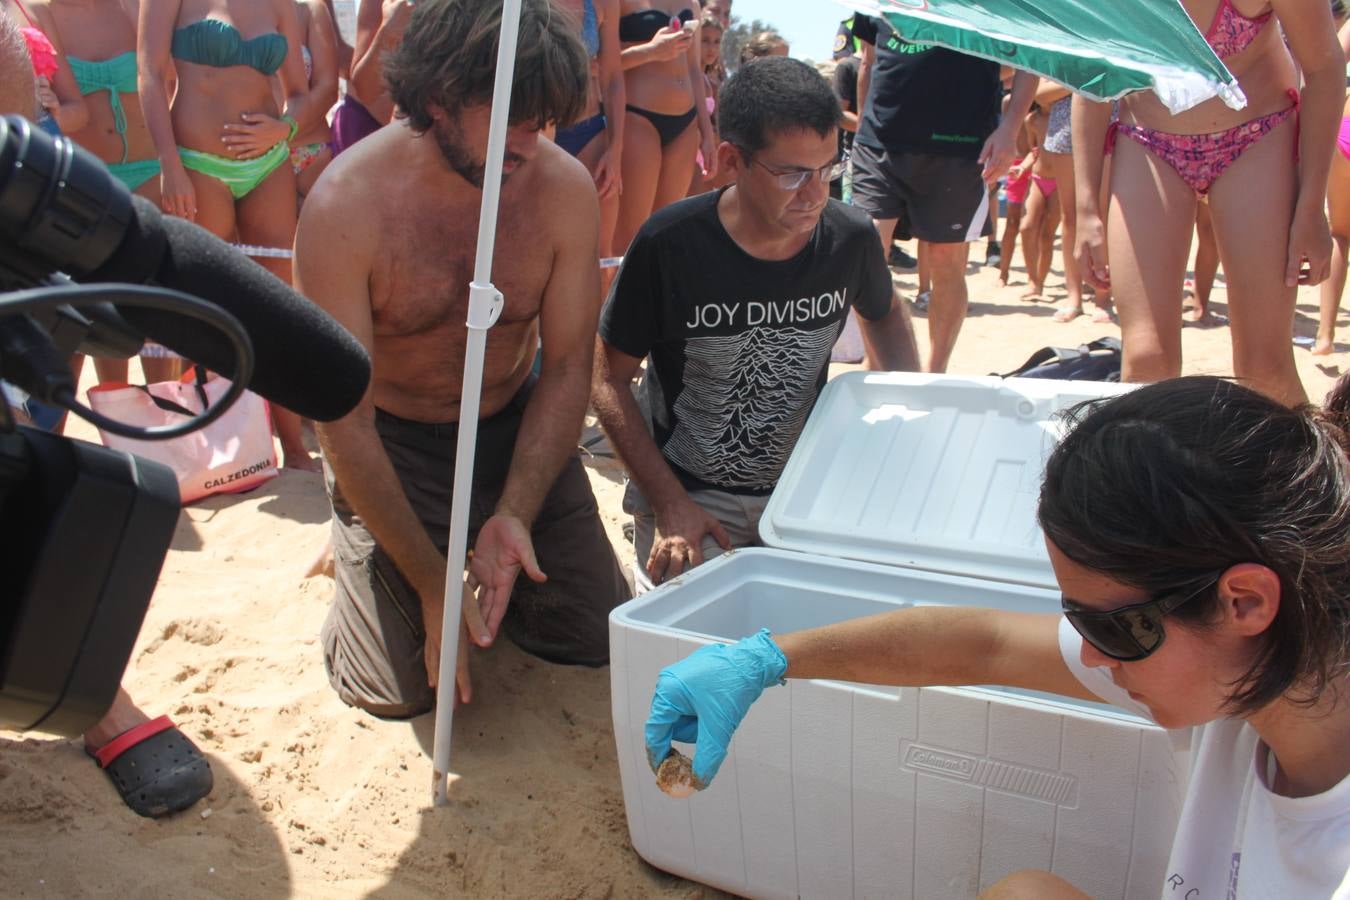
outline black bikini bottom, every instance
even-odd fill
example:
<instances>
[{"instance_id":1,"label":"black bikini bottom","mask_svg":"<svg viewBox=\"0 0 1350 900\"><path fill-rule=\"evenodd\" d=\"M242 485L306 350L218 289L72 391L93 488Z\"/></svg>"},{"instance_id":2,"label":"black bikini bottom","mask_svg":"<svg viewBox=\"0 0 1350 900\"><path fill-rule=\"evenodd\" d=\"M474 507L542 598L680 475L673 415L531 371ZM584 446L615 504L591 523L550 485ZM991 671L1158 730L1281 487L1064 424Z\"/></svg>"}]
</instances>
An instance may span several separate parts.
<instances>
[{"instance_id":1,"label":"black bikini bottom","mask_svg":"<svg viewBox=\"0 0 1350 900\"><path fill-rule=\"evenodd\" d=\"M627 105L627 110L648 119L652 124L658 133L661 147L665 147L678 137L696 117L696 108L692 107L684 114L673 115L656 113L639 107Z\"/></svg>"}]
</instances>

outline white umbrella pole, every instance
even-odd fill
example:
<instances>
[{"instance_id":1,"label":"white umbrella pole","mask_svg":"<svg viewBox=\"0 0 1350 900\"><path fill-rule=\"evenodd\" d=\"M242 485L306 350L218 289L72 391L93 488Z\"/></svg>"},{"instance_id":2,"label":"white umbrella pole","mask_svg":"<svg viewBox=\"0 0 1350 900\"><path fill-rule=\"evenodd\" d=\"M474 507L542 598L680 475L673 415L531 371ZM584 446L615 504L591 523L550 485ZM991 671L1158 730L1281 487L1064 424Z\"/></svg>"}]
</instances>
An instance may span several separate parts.
<instances>
[{"instance_id":1,"label":"white umbrella pole","mask_svg":"<svg viewBox=\"0 0 1350 900\"><path fill-rule=\"evenodd\" d=\"M434 804L447 805L453 708L456 689L457 654L462 624L463 568L467 552L468 522L487 330L494 325L501 311L503 298L491 282L491 274L506 135L522 0L504 0L488 139L474 274L469 290L467 332L447 560L433 756Z\"/></svg>"}]
</instances>

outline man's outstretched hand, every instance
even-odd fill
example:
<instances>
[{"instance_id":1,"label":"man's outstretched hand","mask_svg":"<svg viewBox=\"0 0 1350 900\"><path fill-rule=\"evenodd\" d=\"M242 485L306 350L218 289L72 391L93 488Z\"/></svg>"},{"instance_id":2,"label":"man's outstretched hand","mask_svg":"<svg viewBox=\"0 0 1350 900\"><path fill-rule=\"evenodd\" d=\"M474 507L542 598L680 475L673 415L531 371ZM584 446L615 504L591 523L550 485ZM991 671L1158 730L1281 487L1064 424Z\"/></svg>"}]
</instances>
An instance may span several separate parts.
<instances>
[{"instance_id":1,"label":"man's outstretched hand","mask_svg":"<svg viewBox=\"0 0 1350 900\"><path fill-rule=\"evenodd\" d=\"M531 580L541 583L548 579L536 561L529 530L521 520L513 516L497 514L488 519L480 529L469 568L469 587L477 592L477 604L482 620L481 630L474 631L470 636L481 647L491 646L507 608L518 573L523 570Z\"/></svg>"}]
</instances>

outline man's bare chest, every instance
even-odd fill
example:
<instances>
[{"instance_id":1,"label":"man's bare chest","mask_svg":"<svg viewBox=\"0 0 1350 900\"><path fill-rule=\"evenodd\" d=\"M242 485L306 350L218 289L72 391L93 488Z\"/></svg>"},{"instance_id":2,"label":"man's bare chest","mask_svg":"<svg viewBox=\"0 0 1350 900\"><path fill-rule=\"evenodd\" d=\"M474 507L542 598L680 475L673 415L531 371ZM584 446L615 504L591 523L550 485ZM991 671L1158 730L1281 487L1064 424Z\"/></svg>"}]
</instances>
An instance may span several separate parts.
<instances>
[{"instance_id":1,"label":"man's bare chest","mask_svg":"<svg viewBox=\"0 0 1350 900\"><path fill-rule=\"evenodd\" d=\"M473 279L477 236L477 210L469 220L463 213L441 210L406 217L400 225L386 231L371 271L370 293L375 334L383 336L409 335L451 328L462 329L467 315L470 283ZM527 321L537 317L552 265L552 247L519 231L522 224L515 215L500 219L492 269L492 282L506 298L500 321L504 323Z\"/></svg>"}]
</instances>

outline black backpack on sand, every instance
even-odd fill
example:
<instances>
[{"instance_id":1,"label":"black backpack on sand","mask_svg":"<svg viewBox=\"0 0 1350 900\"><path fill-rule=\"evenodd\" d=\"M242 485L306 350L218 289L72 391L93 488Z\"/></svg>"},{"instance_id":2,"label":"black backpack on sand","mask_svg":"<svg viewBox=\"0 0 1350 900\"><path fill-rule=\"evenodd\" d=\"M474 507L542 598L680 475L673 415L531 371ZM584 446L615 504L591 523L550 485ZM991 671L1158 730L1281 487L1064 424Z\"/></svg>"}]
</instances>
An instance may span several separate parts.
<instances>
[{"instance_id":1,"label":"black backpack on sand","mask_svg":"<svg viewBox=\"0 0 1350 900\"><path fill-rule=\"evenodd\" d=\"M1037 351L1020 367L999 377L1021 377L1050 379L1119 382L1121 373L1121 342L1119 338L1106 336L1074 348L1044 347Z\"/></svg>"}]
</instances>

